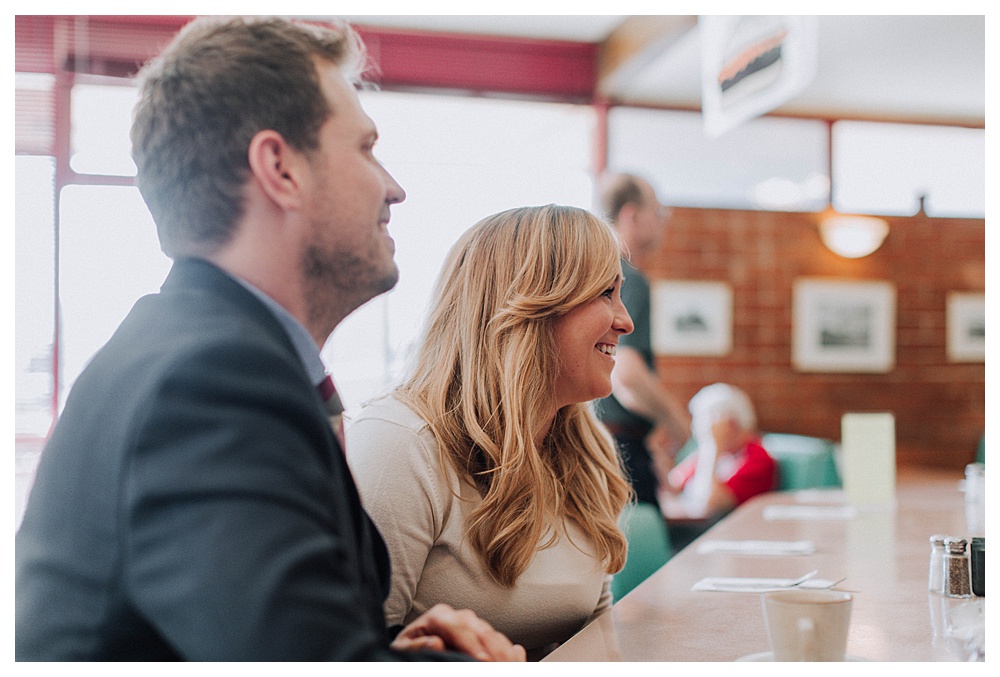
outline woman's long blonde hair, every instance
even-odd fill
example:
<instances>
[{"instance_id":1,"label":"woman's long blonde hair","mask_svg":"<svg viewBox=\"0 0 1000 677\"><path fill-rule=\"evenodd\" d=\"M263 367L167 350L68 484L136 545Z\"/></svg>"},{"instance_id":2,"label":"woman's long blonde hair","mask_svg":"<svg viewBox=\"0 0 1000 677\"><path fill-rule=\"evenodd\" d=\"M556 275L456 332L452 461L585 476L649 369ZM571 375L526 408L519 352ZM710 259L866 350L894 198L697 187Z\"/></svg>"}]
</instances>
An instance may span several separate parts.
<instances>
[{"instance_id":1,"label":"woman's long blonde hair","mask_svg":"<svg viewBox=\"0 0 1000 677\"><path fill-rule=\"evenodd\" d=\"M618 241L610 227L585 209L550 205L508 210L482 220L463 235L450 251L436 286L435 299L411 372L396 394L429 422L439 445L442 461L475 485L483 499L466 525L470 541L496 582L511 587L538 551L558 537L564 518L574 522L591 540L608 573L619 571L625 562L626 542L616 520L630 495L613 440L596 418L589 402L561 407L540 446L535 439L553 413L553 382L559 371L559 352L552 336L555 319L606 291L620 274Z\"/></svg>"}]
</instances>

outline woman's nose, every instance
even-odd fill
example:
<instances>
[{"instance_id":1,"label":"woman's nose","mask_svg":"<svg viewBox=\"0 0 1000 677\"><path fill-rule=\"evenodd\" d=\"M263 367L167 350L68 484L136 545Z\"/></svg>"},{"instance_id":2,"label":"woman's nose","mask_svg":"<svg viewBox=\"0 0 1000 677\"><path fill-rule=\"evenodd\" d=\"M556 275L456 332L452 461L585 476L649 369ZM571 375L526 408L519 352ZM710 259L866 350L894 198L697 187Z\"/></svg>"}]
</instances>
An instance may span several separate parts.
<instances>
[{"instance_id":1,"label":"woman's nose","mask_svg":"<svg viewBox=\"0 0 1000 677\"><path fill-rule=\"evenodd\" d=\"M634 328L634 324L625 306L619 301L617 304L613 328L619 331L623 334L629 334L633 332Z\"/></svg>"}]
</instances>

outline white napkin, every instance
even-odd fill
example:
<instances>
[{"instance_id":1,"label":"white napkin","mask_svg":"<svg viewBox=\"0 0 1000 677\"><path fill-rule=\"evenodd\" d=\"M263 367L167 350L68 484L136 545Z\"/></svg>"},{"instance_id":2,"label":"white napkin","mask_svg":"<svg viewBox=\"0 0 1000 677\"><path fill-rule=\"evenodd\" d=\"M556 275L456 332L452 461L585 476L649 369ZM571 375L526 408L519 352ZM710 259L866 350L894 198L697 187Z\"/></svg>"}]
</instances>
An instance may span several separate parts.
<instances>
[{"instance_id":1,"label":"white napkin","mask_svg":"<svg viewBox=\"0 0 1000 677\"><path fill-rule=\"evenodd\" d=\"M845 504L846 500L845 495L843 490L838 488L809 488L790 492L793 499L796 503L828 504Z\"/></svg>"},{"instance_id":2,"label":"white napkin","mask_svg":"<svg viewBox=\"0 0 1000 677\"><path fill-rule=\"evenodd\" d=\"M691 591L711 591L760 593L791 588L796 579L784 578L721 577L707 577L695 583L692 587ZM811 578L794 587L798 588L825 589L829 588L836 584L834 580Z\"/></svg>"},{"instance_id":3,"label":"white napkin","mask_svg":"<svg viewBox=\"0 0 1000 677\"><path fill-rule=\"evenodd\" d=\"M851 520L857 516L857 509L850 505L769 505L764 508L762 516L764 520L770 521L781 520Z\"/></svg>"},{"instance_id":4,"label":"white napkin","mask_svg":"<svg viewBox=\"0 0 1000 677\"><path fill-rule=\"evenodd\" d=\"M696 551L700 554L711 554L716 553L773 556L800 555L808 555L814 553L816 549L815 542L806 540L794 541L742 540L712 540L699 543Z\"/></svg>"}]
</instances>

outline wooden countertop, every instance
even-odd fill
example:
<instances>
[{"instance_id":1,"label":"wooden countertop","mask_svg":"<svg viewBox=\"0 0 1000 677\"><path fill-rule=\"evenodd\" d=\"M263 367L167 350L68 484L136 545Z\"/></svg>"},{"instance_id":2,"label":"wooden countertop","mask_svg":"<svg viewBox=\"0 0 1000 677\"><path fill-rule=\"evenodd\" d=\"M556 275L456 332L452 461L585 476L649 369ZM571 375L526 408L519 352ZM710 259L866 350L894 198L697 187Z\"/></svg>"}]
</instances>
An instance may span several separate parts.
<instances>
[{"instance_id":1,"label":"wooden countertop","mask_svg":"<svg viewBox=\"0 0 1000 677\"><path fill-rule=\"evenodd\" d=\"M796 577L815 568L819 577L835 580L846 577L837 588L855 593L847 655L874 661L911 661L956 660L933 627L956 601L928 593L929 537L934 534L965 535L964 499L961 490L962 474L951 471L899 469L895 504L892 508L860 510L853 519L823 520L765 520L762 511L771 505L843 502L840 490L771 493L752 499L721 521L600 617L544 659L548 661L731 661L769 650L759 593L691 591L692 585L706 576ZM793 556L758 556L697 553L697 544L704 540L747 540L813 540L818 548L814 554Z\"/></svg>"}]
</instances>

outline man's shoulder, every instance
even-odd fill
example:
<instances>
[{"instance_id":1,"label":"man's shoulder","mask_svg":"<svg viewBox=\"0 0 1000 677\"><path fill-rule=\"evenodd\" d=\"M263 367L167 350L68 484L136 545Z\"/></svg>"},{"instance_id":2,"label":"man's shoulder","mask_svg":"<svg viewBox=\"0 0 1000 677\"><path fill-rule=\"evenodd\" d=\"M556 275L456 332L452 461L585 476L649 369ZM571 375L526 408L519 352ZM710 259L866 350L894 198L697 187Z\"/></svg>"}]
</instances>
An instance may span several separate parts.
<instances>
[{"instance_id":1,"label":"man's shoulder","mask_svg":"<svg viewBox=\"0 0 1000 677\"><path fill-rule=\"evenodd\" d=\"M78 400L97 398L106 402L129 399L150 401L178 387L210 382L233 382L245 386L264 378L272 387L283 381L300 388L299 381L308 380L291 343L277 322L249 292L238 290L232 298L192 288L151 295L139 300L104 346L95 354L74 385Z\"/></svg>"},{"instance_id":2,"label":"man's shoulder","mask_svg":"<svg viewBox=\"0 0 1000 677\"><path fill-rule=\"evenodd\" d=\"M650 287L649 282L643 273L633 266L626 260L622 258L623 277L624 277L621 294L628 308L629 303L635 304L644 299L648 299L650 292Z\"/></svg>"}]
</instances>

